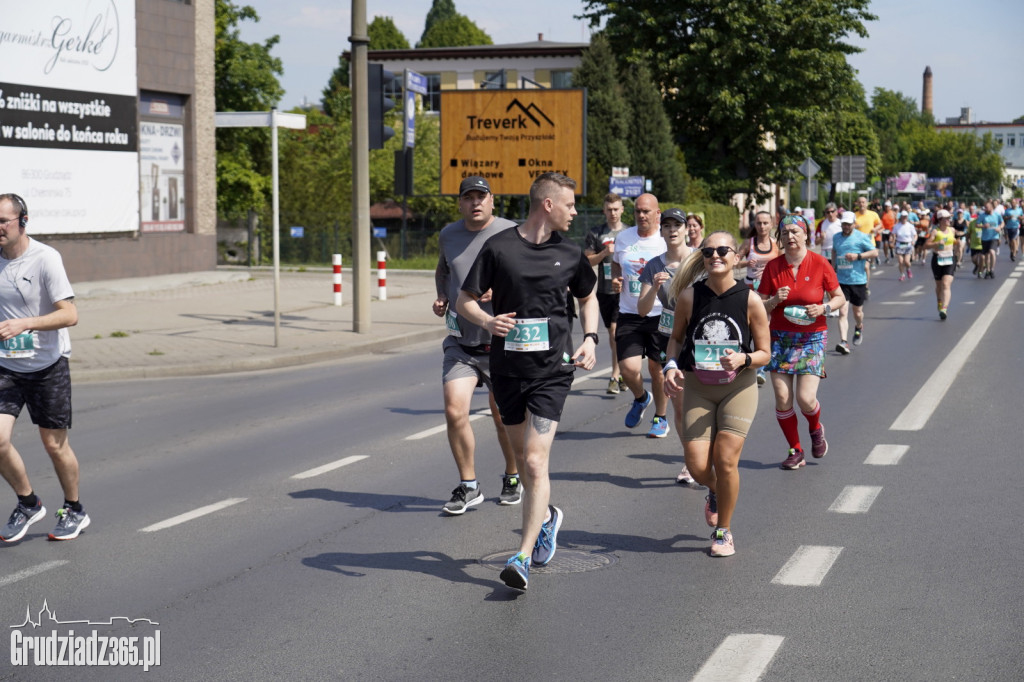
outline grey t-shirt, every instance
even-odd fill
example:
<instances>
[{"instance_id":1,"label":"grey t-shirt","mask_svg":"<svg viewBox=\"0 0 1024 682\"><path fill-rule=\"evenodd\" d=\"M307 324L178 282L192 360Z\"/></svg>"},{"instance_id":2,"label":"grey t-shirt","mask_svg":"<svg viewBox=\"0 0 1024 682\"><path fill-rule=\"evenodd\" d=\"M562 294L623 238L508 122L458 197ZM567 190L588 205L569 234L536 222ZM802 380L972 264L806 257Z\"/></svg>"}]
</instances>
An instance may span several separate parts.
<instances>
[{"instance_id":1,"label":"grey t-shirt","mask_svg":"<svg viewBox=\"0 0 1024 682\"><path fill-rule=\"evenodd\" d=\"M491 334L479 327L457 316L455 304L467 274L474 263L484 243L494 235L517 224L512 221L496 217L484 230L472 231L467 229L463 219L448 225L441 230L439 240L440 251L436 275L437 296L446 296L449 302L446 322L452 335L457 336L460 344L466 346L476 346L491 343ZM481 303L482 309L490 315L492 311L491 303Z\"/></svg>"},{"instance_id":2,"label":"grey t-shirt","mask_svg":"<svg viewBox=\"0 0 1024 682\"><path fill-rule=\"evenodd\" d=\"M54 303L75 297L64 268L61 256L55 249L32 239L27 250L17 258L9 260L0 256L0 318L11 319L44 316L56 310ZM51 366L62 356L70 356L71 346L68 330L64 328L59 330L26 332L22 337L6 341L0 352L0 366L15 372L34 372Z\"/></svg>"}]
</instances>

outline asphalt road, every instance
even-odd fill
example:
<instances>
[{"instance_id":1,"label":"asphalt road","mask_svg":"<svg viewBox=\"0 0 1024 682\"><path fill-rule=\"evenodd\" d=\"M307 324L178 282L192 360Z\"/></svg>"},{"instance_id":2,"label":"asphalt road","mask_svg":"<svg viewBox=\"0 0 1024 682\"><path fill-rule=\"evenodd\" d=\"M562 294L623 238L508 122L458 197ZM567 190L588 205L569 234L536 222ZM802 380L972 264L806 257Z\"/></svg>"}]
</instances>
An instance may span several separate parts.
<instances>
[{"instance_id":1,"label":"asphalt road","mask_svg":"<svg viewBox=\"0 0 1024 682\"><path fill-rule=\"evenodd\" d=\"M46 542L52 519L41 522L22 543L0 547L0 619L13 627L37 616L45 601L60 623L9 629L27 635L67 633L160 638L160 664L144 674L139 667L16 667L4 651L0 679L267 679L412 680L511 679L1018 680L1024 678L1024 568L1020 395L1024 366L1018 349L1024 333L1024 285L1015 279L977 346L957 350L1004 281L956 280L949 321L938 322L930 277L899 285L891 267L874 276L864 344L846 358L830 353L820 396L830 447L827 457L793 473L776 467L786 454L769 387L761 389L758 413L743 456L734 558L711 559L702 492L674 485L682 451L675 433L656 441L622 426L629 399L605 395L607 347L592 379L579 378L564 413L552 457L553 501L566 511L556 558L549 568L532 572L529 592L520 595L499 583L497 570L518 543L519 508L496 505L502 465L488 417L476 421L478 473L488 500L459 518L439 513L458 479L442 430L439 342L305 368L203 378L92 384L76 388L72 443L82 462L82 498L94 524L72 543ZM14 435L35 486L51 513L60 505L59 488L26 414ZM892 428L907 407L938 402L921 429ZM920 392L936 372L954 377L947 392ZM481 392L473 408L487 407Z\"/></svg>"}]
</instances>

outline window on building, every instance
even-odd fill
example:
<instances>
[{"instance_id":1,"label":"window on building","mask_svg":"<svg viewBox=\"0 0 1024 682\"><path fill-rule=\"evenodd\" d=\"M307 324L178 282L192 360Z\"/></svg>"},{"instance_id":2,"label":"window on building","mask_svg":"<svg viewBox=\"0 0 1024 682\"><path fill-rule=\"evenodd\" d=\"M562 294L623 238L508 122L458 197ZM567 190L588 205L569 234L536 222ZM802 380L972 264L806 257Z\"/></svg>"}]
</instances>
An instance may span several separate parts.
<instances>
[{"instance_id":1,"label":"window on building","mask_svg":"<svg viewBox=\"0 0 1024 682\"><path fill-rule=\"evenodd\" d=\"M484 82L480 85L484 89L504 89L506 75L504 71L489 71L485 73Z\"/></svg>"},{"instance_id":2,"label":"window on building","mask_svg":"<svg viewBox=\"0 0 1024 682\"><path fill-rule=\"evenodd\" d=\"M423 105L424 111L433 112L440 112L440 106L441 80L441 74L424 74L428 81L427 86L428 94L423 99Z\"/></svg>"},{"instance_id":3,"label":"window on building","mask_svg":"<svg viewBox=\"0 0 1024 682\"><path fill-rule=\"evenodd\" d=\"M572 70L559 70L551 72L551 87L554 89L564 89L572 87Z\"/></svg>"},{"instance_id":4,"label":"window on building","mask_svg":"<svg viewBox=\"0 0 1024 682\"><path fill-rule=\"evenodd\" d=\"M1003 144L1003 135L1001 134L994 134L994 139L999 146L1001 147Z\"/></svg>"},{"instance_id":5,"label":"window on building","mask_svg":"<svg viewBox=\"0 0 1024 682\"><path fill-rule=\"evenodd\" d=\"M1008 134L1006 142L1007 142L1007 146L1012 147L1016 146L1016 136L1012 134Z\"/></svg>"}]
</instances>

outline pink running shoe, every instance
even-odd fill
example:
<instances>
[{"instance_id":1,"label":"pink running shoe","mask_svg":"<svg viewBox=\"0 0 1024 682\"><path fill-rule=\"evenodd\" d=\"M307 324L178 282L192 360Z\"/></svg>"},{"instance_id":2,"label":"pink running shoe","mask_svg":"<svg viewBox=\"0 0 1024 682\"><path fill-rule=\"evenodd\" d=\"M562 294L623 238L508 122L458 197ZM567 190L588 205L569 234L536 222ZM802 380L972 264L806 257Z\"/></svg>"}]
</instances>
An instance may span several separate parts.
<instances>
[{"instance_id":1,"label":"pink running shoe","mask_svg":"<svg viewBox=\"0 0 1024 682\"><path fill-rule=\"evenodd\" d=\"M735 554L735 550L733 537L731 533L728 529L716 528L711 536L712 542L710 553L712 557L727 557Z\"/></svg>"},{"instance_id":2,"label":"pink running shoe","mask_svg":"<svg viewBox=\"0 0 1024 682\"><path fill-rule=\"evenodd\" d=\"M717 501L714 493L710 491L707 497L706 495L705 518L707 524L712 527L717 526L718 518Z\"/></svg>"},{"instance_id":3,"label":"pink running shoe","mask_svg":"<svg viewBox=\"0 0 1024 682\"><path fill-rule=\"evenodd\" d=\"M802 450L792 449L789 449L789 455L780 466L784 469L795 470L801 467L805 466L804 454Z\"/></svg>"},{"instance_id":4,"label":"pink running shoe","mask_svg":"<svg viewBox=\"0 0 1024 682\"><path fill-rule=\"evenodd\" d=\"M828 444L824 435L825 431L823 425L819 425L819 428L811 432L810 434L812 445L811 451L813 457L819 459L825 456L828 450Z\"/></svg>"},{"instance_id":5,"label":"pink running shoe","mask_svg":"<svg viewBox=\"0 0 1024 682\"><path fill-rule=\"evenodd\" d=\"M901 282L905 281L906 277L904 274L901 274L898 279L899 282Z\"/></svg>"}]
</instances>

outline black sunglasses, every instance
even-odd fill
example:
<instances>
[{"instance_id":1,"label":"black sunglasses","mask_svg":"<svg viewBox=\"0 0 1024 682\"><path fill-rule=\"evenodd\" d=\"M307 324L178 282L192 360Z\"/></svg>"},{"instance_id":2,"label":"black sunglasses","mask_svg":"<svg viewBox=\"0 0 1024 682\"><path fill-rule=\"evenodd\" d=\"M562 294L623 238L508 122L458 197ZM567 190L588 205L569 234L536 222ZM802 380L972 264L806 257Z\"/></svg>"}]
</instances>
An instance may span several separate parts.
<instances>
[{"instance_id":1,"label":"black sunglasses","mask_svg":"<svg viewBox=\"0 0 1024 682\"><path fill-rule=\"evenodd\" d=\"M722 245L717 247L702 247L700 250L704 258L711 258L716 252L718 256L723 258L731 251L736 252L732 247Z\"/></svg>"}]
</instances>

